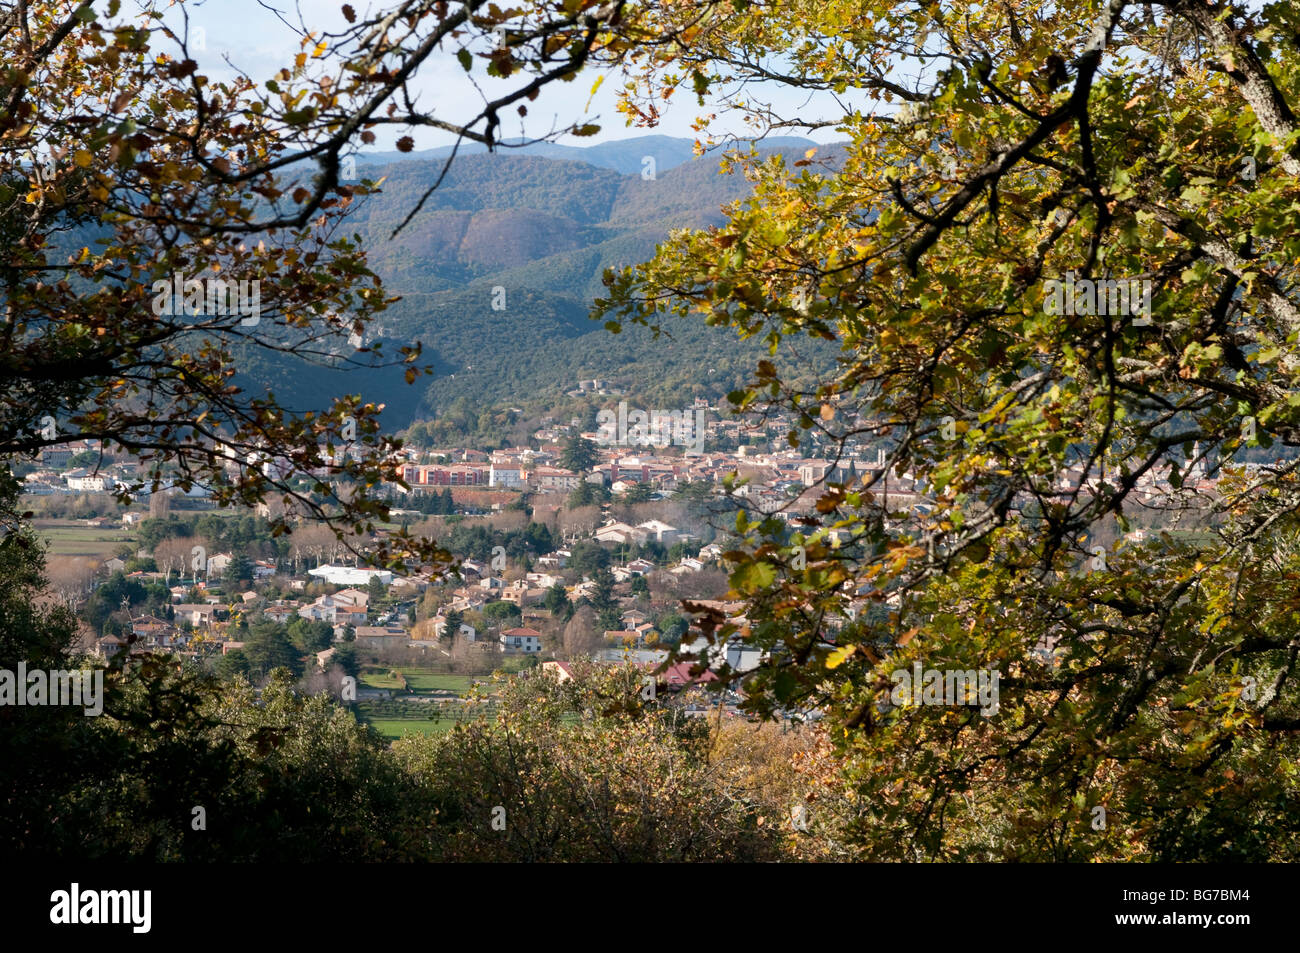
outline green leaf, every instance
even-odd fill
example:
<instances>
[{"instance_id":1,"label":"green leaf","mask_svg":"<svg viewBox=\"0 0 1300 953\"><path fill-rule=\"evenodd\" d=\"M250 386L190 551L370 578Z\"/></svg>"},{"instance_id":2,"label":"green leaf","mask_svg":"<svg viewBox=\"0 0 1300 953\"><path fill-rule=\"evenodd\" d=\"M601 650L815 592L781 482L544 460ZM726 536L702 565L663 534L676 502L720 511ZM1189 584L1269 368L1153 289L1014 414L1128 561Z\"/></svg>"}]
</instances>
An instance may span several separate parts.
<instances>
[{"instance_id":1,"label":"green leaf","mask_svg":"<svg viewBox=\"0 0 1300 953\"><path fill-rule=\"evenodd\" d=\"M755 560L737 568L732 574L731 583L741 592L751 593L767 588L775 581L777 574L776 566L760 560Z\"/></svg>"}]
</instances>

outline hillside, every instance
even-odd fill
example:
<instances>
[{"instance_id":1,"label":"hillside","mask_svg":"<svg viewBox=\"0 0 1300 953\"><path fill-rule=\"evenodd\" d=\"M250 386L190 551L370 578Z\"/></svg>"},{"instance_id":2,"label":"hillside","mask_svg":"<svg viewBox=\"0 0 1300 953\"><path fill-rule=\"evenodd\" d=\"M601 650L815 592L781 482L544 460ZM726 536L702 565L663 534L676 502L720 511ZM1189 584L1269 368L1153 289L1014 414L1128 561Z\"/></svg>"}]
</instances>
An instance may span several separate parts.
<instances>
[{"instance_id":1,"label":"hillside","mask_svg":"<svg viewBox=\"0 0 1300 953\"><path fill-rule=\"evenodd\" d=\"M650 180L631 174L585 162L509 151L458 157L442 184L398 237L390 234L443 169L438 158L411 158L365 169L363 174L383 179L382 192L361 203L348 224L365 239L373 266L389 293L402 296L380 319L386 349L419 340L438 375L406 388L392 372L312 370L290 374L250 355L244 369L251 378L275 383L277 396L301 407L319 405L323 395L342 389L388 405L388 425L398 429L416 418L468 415L465 408L518 407L540 412L561 406L579 378L606 377L626 388L629 398L672 407L692 396L720 397L739 383L758 357L759 347L737 341L730 332L681 321L669 340L635 328L615 337L588 317L591 301L601 293L604 269L644 261L671 229L721 224L721 207L747 194L749 186L741 174L719 175L716 156L681 161ZM634 142L601 154L607 162L649 149ZM806 348L808 360L829 361L834 348L824 344ZM810 144L797 139L788 151L801 154Z\"/></svg>"}]
</instances>

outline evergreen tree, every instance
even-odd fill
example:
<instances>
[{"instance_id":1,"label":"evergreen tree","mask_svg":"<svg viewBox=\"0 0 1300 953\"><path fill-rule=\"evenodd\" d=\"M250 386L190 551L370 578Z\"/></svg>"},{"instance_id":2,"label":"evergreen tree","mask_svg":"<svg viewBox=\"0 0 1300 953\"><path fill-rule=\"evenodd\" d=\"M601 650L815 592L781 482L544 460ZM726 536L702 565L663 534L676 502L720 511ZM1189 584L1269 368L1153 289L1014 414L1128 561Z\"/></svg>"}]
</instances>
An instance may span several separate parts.
<instances>
[{"instance_id":1,"label":"evergreen tree","mask_svg":"<svg viewBox=\"0 0 1300 953\"><path fill-rule=\"evenodd\" d=\"M452 641L455 637L464 621L463 613L456 609L449 609L443 612L443 616L445 623L441 638L446 641Z\"/></svg>"},{"instance_id":2,"label":"evergreen tree","mask_svg":"<svg viewBox=\"0 0 1300 953\"><path fill-rule=\"evenodd\" d=\"M555 616L567 619L574 609L563 584L557 583L547 589L543 602L544 607Z\"/></svg>"},{"instance_id":3,"label":"evergreen tree","mask_svg":"<svg viewBox=\"0 0 1300 953\"><path fill-rule=\"evenodd\" d=\"M593 442L575 434L567 442L560 459L560 466L579 474L586 474L595 466L599 459L597 448Z\"/></svg>"},{"instance_id":4,"label":"evergreen tree","mask_svg":"<svg viewBox=\"0 0 1300 953\"><path fill-rule=\"evenodd\" d=\"M251 582L254 577L254 570L253 561L242 550L236 550L224 571L222 579L228 590L236 590Z\"/></svg>"}]
</instances>

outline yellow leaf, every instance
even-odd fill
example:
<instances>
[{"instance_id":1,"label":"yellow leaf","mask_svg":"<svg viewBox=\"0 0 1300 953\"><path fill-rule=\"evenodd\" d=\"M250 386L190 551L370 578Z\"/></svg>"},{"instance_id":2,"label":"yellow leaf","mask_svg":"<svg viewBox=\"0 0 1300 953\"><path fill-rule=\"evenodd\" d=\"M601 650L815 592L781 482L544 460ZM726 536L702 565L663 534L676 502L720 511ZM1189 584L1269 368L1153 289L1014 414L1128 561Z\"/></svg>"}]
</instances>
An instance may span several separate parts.
<instances>
[{"instance_id":1,"label":"yellow leaf","mask_svg":"<svg viewBox=\"0 0 1300 953\"><path fill-rule=\"evenodd\" d=\"M826 669L834 669L838 667L851 655L856 651L857 647L855 644L838 648L831 652L825 662Z\"/></svg>"},{"instance_id":2,"label":"yellow leaf","mask_svg":"<svg viewBox=\"0 0 1300 953\"><path fill-rule=\"evenodd\" d=\"M598 75L591 88L587 105L589 109L596 93L602 84L604 79L604 73Z\"/></svg>"},{"instance_id":3,"label":"yellow leaf","mask_svg":"<svg viewBox=\"0 0 1300 953\"><path fill-rule=\"evenodd\" d=\"M90 151L84 150L77 150L74 155L74 162L78 167L85 168L91 164L93 158Z\"/></svg>"}]
</instances>

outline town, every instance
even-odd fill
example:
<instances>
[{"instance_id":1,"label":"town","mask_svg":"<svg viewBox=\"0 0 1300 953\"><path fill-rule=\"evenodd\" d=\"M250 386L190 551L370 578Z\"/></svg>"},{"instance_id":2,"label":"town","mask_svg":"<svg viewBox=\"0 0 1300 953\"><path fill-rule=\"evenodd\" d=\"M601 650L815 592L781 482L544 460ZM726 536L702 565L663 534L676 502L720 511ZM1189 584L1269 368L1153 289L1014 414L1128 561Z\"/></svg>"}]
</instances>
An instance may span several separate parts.
<instances>
[{"instance_id":1,"label":"town","mask_svg":"<svg viewBox=\"0 0 1300 953\"><path fill-rule=\"evenodd\" d=\"M814 456L799 448L775 449L770 435L790 428L786 418L746 421L699 401L685 413L641 414L651 427L582 429L580 419L541 418L530 445L496 449L403 447L396 462L397 479L385 487L392 522L369 538L346 539L308 519L279 539L267 532L268 506L241 513L214 508L201 488L142 495L139 507L116 505L108 491L136 476L133 461L105 461L95 441L48 451L23 474L26 493L53 539L90 530L121 541L104 560L54 550L49 558L52 587L83 619L83 649L106 660L120 652L173 654L224 673L264 678L275 665L284 665L310 689L340 693L343 677L359 678L358 709L393 734L455 710L456 692L493 673L540 665L563 679L573 659L642 667L673 692L715 681L715 669L741 676L763 660L737 637L709 647L682 608L683 600L716 609L739 629L745 621L741 602L729 602L725 553L737 505L793 522L813 513L825 485L870 484L888 512L923 512L929 503L924 484L889 468L887 444L861 444ZM361 556L397 526L443 542L457 558L453 571L427 566L405 574L367 566ZM707 699L695 691L685 708L698 714L714 708L735 714L743 696L730 684ZM1198 459L1180 484L1185 493L1213 493L1214 482ZM1167 481L1145 473L1135 492L1156 502L1174 491ZM851 602L846 618L826 620L827 637L870 606L866 597ZM608 382L592 380L577 391L619 396ZM1059 492L1076 492L1082 472L1063 473ZM682 420L691 416L702 426L702 434L682 433ZM689 660L664 668L672 648ZM423 692L411 687L423 680L442 687ZM656 416L676 424L656 433ZM1140 541L1148 530L1138 527L1128 537ZM623 401L617 419L630 418ZM729 499L722 485L734 479Z\"/></svg>"}]
</instances>

